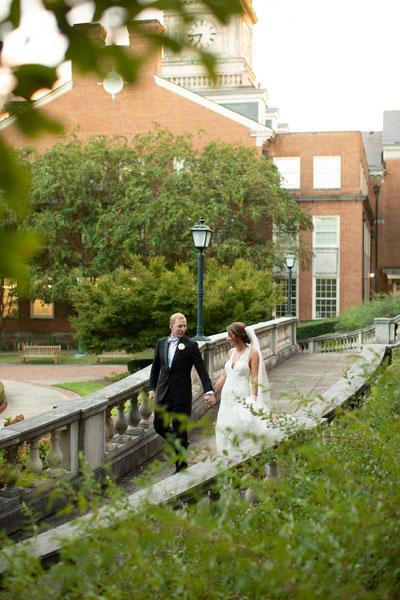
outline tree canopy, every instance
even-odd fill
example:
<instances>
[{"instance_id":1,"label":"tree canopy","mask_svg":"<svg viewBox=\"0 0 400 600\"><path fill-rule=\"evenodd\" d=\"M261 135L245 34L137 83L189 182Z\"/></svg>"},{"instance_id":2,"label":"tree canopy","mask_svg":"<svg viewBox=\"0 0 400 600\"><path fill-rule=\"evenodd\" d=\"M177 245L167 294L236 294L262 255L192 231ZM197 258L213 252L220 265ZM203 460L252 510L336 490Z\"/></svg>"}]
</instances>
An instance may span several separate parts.
<instances>
[{"instance_id":1,"label":"tree canopy","mask_svg":"<svg viewBox=\"0 0 400 600\"><path fill-rule=\"evenodd\" d=\"M30 225L46 239L43 251L32 266L35 296L47 301L67 299L69 290L75 285L77 275L93 280L117 268L129 268L132 255L140 255L145 262L162 255L168 268L179 262L195 265L197 256L191 241L190 228L203 216L214 233L207 257L215 257L221 264L232 265L240 256L258 267L267 268L279 262L273 243L266 233L273 223L277 230L293 234L309 226L309 221L289 194L280 187L280 178L277 169L252 149L213 141L200 150L194 149L192 136L175 136L169 132L158 129L151 133L139 134L131 140L96 137L85 143L73 137L66 143L59 143L40 156L35 157L29 152L23 154L32 177L30 196L35 210L29 219Z\"/></svg>"},{"instance_id":2,"label":"tree canopy","mask_svg":"<svg viewBox=\"0 0 400 600\"><path fill-rule=\"evenodd\" d=\"M147 266L139 257L133 257L130 268L103 275L95 282L85 280L73 290L74 304L80 315L73 318L73 326L86 349L96 351L122 349L129 351L137 351L153 346L157 338L167 333L170 314L182 311L187 318L189 335L195 332L196 318L196 294L197 286L196 275L186 264L178 263L171 269L166 268L165 261L162 257L151 258ZM204 330L208 334L224 331L230 322L240 319L250 324L270 318L273 308L283 300L281 288L274 283L271 272L255 268L250 262L238 258L231 267L219 265L215 258L207 261L205 280L206 293L204 299Z\"/></svg>"}]
</instances>

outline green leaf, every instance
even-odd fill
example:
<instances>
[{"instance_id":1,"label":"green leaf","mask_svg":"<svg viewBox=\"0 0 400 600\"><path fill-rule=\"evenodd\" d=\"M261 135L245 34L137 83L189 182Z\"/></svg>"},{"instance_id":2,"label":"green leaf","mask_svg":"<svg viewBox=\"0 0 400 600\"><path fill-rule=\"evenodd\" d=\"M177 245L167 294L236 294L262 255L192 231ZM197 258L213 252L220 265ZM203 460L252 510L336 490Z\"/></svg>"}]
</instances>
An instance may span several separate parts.
<instances>
[{"instance_id":1,"label":"green leaf","mask_svg":"<svg viewBox=\"0 0 400 600\"><path fill-rule=\"evenodd\" d=\"M51 89L58 78L56 68L35 64L25 64L16 68L13 72L18 82L12 93L16 96L21 96L27 100L31 99L33 94L39 89L43 88L47 89Z\"/></svg>"}]
</instances>

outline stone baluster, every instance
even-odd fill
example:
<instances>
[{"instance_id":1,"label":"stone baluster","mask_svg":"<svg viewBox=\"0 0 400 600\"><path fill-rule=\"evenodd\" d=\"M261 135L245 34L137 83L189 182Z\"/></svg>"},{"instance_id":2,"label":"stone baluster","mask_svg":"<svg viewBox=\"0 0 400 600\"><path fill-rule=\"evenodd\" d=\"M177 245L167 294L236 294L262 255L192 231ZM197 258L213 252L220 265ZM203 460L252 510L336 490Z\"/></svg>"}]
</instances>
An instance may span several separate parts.
<instances>
[{"instance_id":1,"label":"stone baluster","mask_svg":"<svg viewBox=\"0 0 400 600\"><path fill-rule=\"evenodd\" d=\"M148 397L148 395L141 391L140 396L141 404L140 402L139 412L142 418L140 425L143 429L150 429L151 425L150 419L153 411L152 405Z\"/></svg>"},{"instance_id":2,"label":"stone baluster","mask_svg":"<svg viewBox=\"0 0 400 600\"><path fill-rule=\"evenodd\" d=\"M127 418L125 414L125 400L123 400L118 403L117 407L118 411L117 417L114 422L114 427L117 433L116 433L111 441L119 443L124 443L129 440L129 437L125 434L128 428L128 422Z\"/></svg>"},{"instance_id":3,"label":"stone baluster","mask_svg":"<svg viewBox=\"0 0 400 600\"><path fill-rule=\"evenodd\" d=\"M112 439L115 434L115 430L112 422L111 415L112 408L108 407L105 412L105 444L106 448L108 451L112 449L112 445L111 443Z\"/></svg>"},{"instance_id":4,"label":"stone baluster","mask_svg":"<svg viewBox=\"0 0 400 600\"><path fill-rule=\"evenodd\" d=\"M130 406L128 416L128 422L129 426L127 431L127 435L134 436L140 435L143 431L143 428L138 426L141 420L141 415L139 411L138 402L138 394L136 394L130 398Z\"/></svg>"},{"instance_id":5,"label":"stone baluster","mask_svg":"<svg viewBox=\"0 0 400 600\"><path fill-rule=\"evenodd\" d=\"M279 468L276 462L268 462L270 463L266 463L264 470L265 477L266 479L279 477L280 473Z\"/></svg>"},{"instance_id":6,"label":"stone baluster","mask_svg":"<svg viewBox=\"0 0 400 600\"><path fill-rule=\"evenodd\" d=\"M43 469L43 465L40 457L39 450L39 440L42 438L35 438L29 441L30 447L30 454L29 459L26 466L28 471L36 475L40 475ZM37 481L32 481L30 486L35 487Z\"/></svg>"},{"instance_id":7,"label":"stone baluster","mask_svg":"<svg viewBox=\"0 0 400 600\"><path fill-rule=\"evenodd\" d=\"M61 429L56 429L51 432L50 445L49 449L46 455L46 460L50 467L46 471L49 476L54 478L58 477L64 473L65 469L61 468L60 466L63 460L63 455L60 444L60 439Z\"/></svg>"},{"instance_id":8,"label":"stone baluster","mask_svg":"<svg viewBox=\"0 0 400 600\"><path fill-rule=\"evenodd\" d=\"M10 498L17 496L21 494L21 490L16 486L20 473L19 469L17 465L17 456L18 446L12 446L7 449L7 462L4 476L6 487L0 491L1 496Z\"/></svg>"}]
</instances>

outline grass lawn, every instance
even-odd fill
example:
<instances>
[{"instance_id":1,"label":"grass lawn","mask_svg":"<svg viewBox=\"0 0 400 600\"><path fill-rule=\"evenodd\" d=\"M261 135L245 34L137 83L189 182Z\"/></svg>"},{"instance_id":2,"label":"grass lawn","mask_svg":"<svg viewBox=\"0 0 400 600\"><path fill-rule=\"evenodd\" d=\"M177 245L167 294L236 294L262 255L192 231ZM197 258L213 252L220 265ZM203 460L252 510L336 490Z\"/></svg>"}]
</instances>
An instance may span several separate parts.
<instances>
[{"instance_id":1,"label":"grass lawn","mask_svg":"<svg viewBox=\"0 0 400 600\"><path fill-rule=\"evenodd\" d=\"M91 382L71 382L69 383L65 383L55 384L55 387L62 388L67 390L72 391L79 395L83 397L88 395L103 388L105 386Z\"/></svg>"},{"instance_id":2,"label":"grass lawn","mask_svg":"<svg viewBox=\"0 0 400 600\"><path fill-rule=\"evenodd\" d=\"M94 364L94 354L90 353L85 354L83 357L75 358L76 351L62 351L58 364ZM19 356L17 352L0 352L0 366L2 365L19 364ZM54 359L50 358L28 358L24 364L54 364ZM114 359L101 360L100 364L127 364L127 358L118 358ZM152 359L154 350L152 349L148 349L137 353L137 359L148 358Z\"/></svg>"}]
</instances>

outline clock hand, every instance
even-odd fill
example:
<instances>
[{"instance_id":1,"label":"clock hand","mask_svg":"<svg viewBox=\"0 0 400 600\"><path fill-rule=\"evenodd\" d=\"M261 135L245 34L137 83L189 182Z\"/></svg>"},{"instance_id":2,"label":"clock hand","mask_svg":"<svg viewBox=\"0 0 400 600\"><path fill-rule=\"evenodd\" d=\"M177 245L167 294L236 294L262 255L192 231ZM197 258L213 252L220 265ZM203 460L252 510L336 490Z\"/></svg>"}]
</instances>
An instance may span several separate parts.
<instances>
[{"instance_id":1,"label":"clock hand","mask_svg":"<svg viewBox=\"0 0 400 600\"><path fill-rule=\"evenodd\" d=\"M197 33L199 34L194 34L193 37L197 37L198 38L196 42L195 41L195 45L199 45L201 41L202 35L202 33Z\"/></svg>"}]
</instances>

